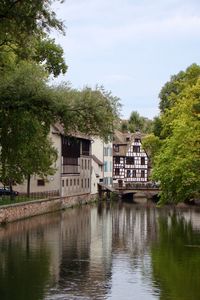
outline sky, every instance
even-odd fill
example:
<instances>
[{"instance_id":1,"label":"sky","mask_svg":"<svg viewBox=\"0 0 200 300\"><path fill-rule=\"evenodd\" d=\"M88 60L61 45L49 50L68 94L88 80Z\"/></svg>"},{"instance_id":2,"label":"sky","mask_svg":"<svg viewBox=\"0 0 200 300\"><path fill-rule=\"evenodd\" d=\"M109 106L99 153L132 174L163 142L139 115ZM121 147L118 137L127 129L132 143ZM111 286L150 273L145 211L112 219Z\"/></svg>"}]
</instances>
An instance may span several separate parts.
<instances>
[{"instance_id":1,"label":"sky","mask_svg":"<svg viewBox=\"0 0 200 300\"><path fill-rule=\"evenodd\" d=\"M159 93L163 85L169 80L170 76L184 70L193 63L200 64L200 0L66 0L63 4L54 4L54 9L58 18L63 20L66 27L66 33L64 37L57 33L53 35L58 43L63 47L68 70L65 75L59 77L58 81L69 81L74 88L81 88L87 85L93 88L97 85L103 85L105 89L111 91L113 95L121 99L122 107L121 118L129 118L131 111L138 111L140 115L151 119L159 113Z\"/></svg>"}]
</instances>

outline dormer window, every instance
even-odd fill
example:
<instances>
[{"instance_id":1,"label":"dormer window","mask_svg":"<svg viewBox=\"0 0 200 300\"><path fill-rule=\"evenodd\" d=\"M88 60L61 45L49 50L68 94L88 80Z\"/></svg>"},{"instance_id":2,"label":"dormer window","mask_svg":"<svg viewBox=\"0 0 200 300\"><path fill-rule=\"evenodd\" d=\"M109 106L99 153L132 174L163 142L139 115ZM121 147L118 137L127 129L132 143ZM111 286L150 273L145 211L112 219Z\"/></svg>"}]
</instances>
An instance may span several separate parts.
<instances>
[{"instance_id":1,"label":"dormer window","mask_svg":"<svg viewBox=\"0 0 200 300\"><path fill-rule=\"evenodd\" d=\"M136 139L134 140L136 143L140 143L142 141L138 138L134 138Z\"/></svg>"}]
</instances>

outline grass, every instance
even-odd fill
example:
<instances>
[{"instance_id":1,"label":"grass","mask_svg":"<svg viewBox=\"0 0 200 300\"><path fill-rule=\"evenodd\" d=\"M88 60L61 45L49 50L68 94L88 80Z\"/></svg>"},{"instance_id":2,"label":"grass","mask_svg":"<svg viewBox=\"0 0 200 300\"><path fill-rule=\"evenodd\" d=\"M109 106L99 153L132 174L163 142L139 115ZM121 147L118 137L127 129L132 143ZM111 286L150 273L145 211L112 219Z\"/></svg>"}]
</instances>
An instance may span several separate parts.
<instances>
[{"instance_id":1,"label":"grass","mask_svg":"<svg viewBox=\"0 0 200 300\"><path fill-rule=\"evenodd\" d=\"M15 196L12 198L9 196L0 196L0 206L3 205L7 205L16 203L27 202L29 201L43 199L48 198L48 196L43 196L43 197L35 195L34 197L30 197L30 198L26 196Z\"/></svg>"}]
</instances>

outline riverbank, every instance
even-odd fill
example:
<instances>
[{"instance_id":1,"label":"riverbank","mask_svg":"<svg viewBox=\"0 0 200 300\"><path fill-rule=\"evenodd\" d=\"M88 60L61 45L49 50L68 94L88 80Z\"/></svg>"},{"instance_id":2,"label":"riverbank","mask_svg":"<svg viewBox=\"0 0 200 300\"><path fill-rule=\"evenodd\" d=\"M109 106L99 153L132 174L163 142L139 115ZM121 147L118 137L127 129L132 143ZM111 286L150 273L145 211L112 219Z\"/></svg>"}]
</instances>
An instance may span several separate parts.
<instances>
[{"instance_id":1,"label":"riverbank","mask_svg":"<svg viewBox=\"0 0 200 300\"><path fill-rule=\"evenodd\" d=\"M6 205L2 205L0 208L0 224L3 225L9 222L13 222L18 220L27 218L32 217L38 215L44 214L61 210L75 206L95 202L95 195L87 194L76 196L58 197L51 199L43 199L31 201L12 204Z\"/></svg>"}]
</instances>

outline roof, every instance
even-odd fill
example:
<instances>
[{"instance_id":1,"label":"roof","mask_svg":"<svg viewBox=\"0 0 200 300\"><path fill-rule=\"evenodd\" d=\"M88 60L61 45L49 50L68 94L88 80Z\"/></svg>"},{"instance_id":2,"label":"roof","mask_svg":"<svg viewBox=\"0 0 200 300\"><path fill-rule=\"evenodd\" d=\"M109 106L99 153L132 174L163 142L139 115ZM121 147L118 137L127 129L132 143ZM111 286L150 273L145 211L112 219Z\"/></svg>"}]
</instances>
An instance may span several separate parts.
<instances>
[{"instance_id":1,"label":"roof","mask_svg":"<svg viewBox=\"0 0 200 300\"><path fill-rule=\"evenodd\" d=\"M92 155L92 158L98 165L103 166L103 162L96 157L95 155Z\"/></svg>"},{"instance_id":2,"label":"roof","mask_svg":"<svg viewBox=\"0 0 200 300\"><path fill-rule=\"evenodd\" d=\"M120 151L115 151L114 147L113 150L113 155L116 156L126 156L126 154L129 148L136 138L140 139L141 140L144 136L145 135L138 131L134 133L130 133L130 132L123 133L118 130L116 130L114 134L113 144L116 145L120 145L119 150Z\"/></svg>"},{"instance_id":3,"label":"roof","mask_svg":"<svg viewBox=\"0 0 200 300\"><path fill-rule=\"evenodd\" d=\"M65 132L64 126L60 123L59 124L58 122L54 124L53 127L56 132L54 133L60 134L65 136L69 136L78 138L82 139L91 140L93 139L91 137L84 134L80 132L75 132L71 131L69 132Z\"/></svg>"}]
</instances>

